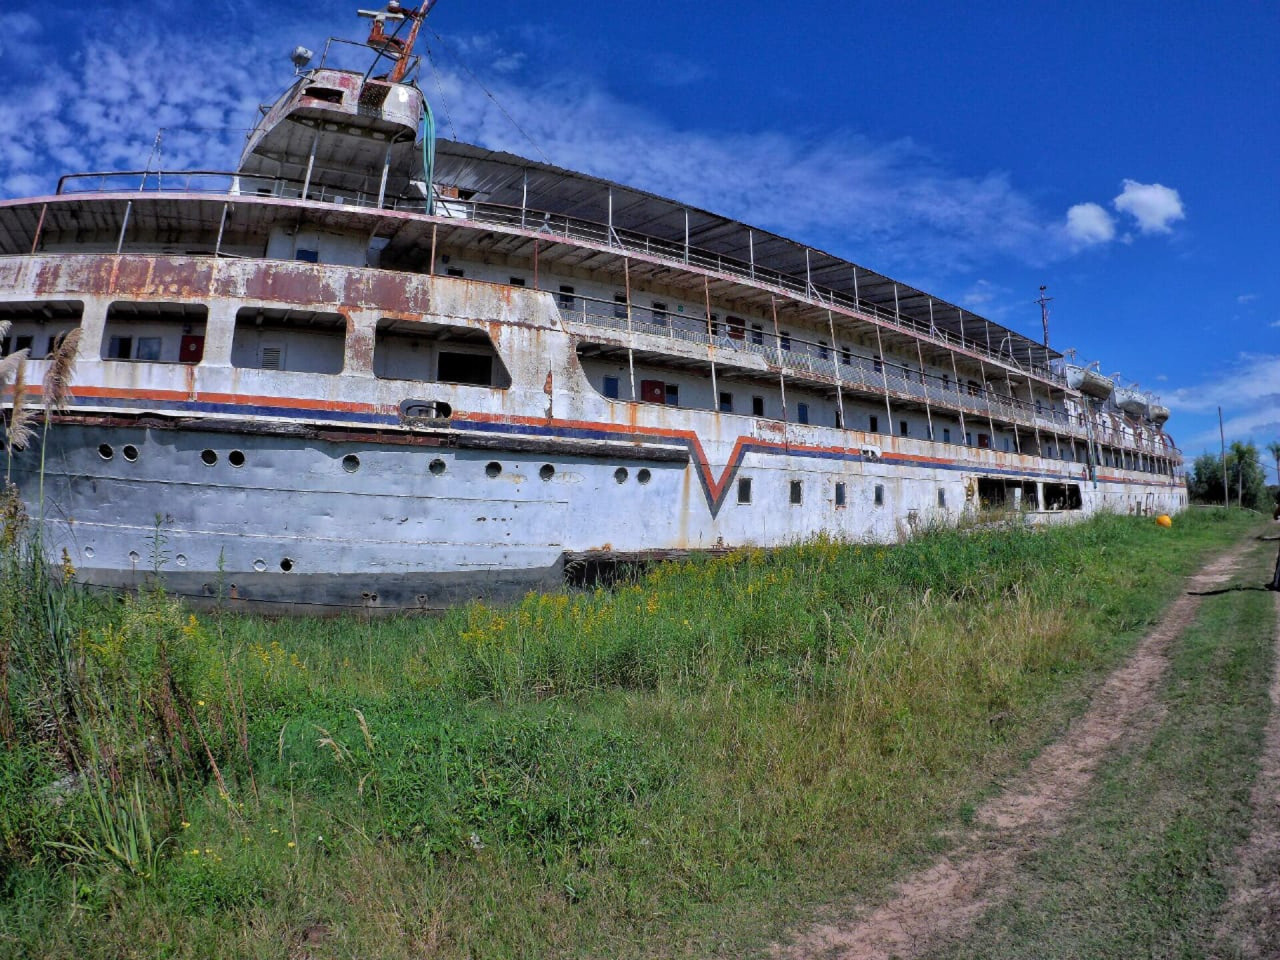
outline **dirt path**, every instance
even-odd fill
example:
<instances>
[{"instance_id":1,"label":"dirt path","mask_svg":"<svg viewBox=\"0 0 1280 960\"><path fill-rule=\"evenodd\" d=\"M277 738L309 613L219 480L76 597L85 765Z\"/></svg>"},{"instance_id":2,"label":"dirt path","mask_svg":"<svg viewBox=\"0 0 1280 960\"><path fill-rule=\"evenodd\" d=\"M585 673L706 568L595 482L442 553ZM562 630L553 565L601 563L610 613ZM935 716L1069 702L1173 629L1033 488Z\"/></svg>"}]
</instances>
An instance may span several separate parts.
<instances>
[{"instance_id":1,"label":"dirt path","mask_svg":"<svg viewBox=\"0 0 1280 960\"><path fill-rule=\"evenodd\" d=\"M1214 956L1257 958L1274 957L1280 954L1280 592L1275 595L1276 625L1276 658L1269 694L1271 712L1264 734L1264 744L1258 777L1251 792L1253 819L1250 837L1239 851L1232 892L1218 934L1218 949Z\"/></svg>"},{"instance_id":2,"label":"dirt path","mask_svg":"<svg viewBox=\"0 0 1280 960\"><path fill-rule=\"evenodd\" d=\"M1110 748L1127 735L1153 727L1157 689L1168 664L1168 648L1193 620L1203 598L1195 594L1228 582L1250 544L1243 544L1230 550L1198 571L1126 663L1110 675L1064 738L1045 749L1011 788L978 809L974 827L961 836L955 849L933 865L899 883L890 901L848 921L812 927L799 933L792 943L774 949L775 958L839 958L843 960L906 959L963 934L988 908L1003 897L1019 858L1044 842L1089 785L1097 767ZM1280 766L1279 742L1274 756Z\"/></svg>"}]
</instances>

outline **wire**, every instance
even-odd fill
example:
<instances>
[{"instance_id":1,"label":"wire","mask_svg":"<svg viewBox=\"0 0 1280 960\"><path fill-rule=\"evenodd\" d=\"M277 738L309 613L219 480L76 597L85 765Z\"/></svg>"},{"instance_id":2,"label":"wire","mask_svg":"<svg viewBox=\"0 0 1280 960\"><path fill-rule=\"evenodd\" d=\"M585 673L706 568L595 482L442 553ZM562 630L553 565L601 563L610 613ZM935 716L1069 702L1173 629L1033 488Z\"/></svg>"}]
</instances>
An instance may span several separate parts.
<instances>
[{"instance_id":1,"label":"wire","mask_svg":"<svg viewBox=\"0 0 1280 960\"><path fill-rule=\"evenodd\" d=\"M427 56L437 88L441 105L444 110L453 140L457 141L459 139L446 101L440 75L430 51L430 46L426 47L427 52Z\"/></svg>"},{"instance_id":2,"label":"wire","mask_svg":"<svg viewBox=\"0 0 1280 960\"><path fill-rule=\"evenodd\" d=\"M480 80L456 51L450 51L465 72L495 105L503 115L534 149L548 165L554 165L548 156L526 131L521 127L502 105L491 91ZM432 34L440 44L443 49L449 47L440 35L432 31Z\"/></svg>"}]
</instances>

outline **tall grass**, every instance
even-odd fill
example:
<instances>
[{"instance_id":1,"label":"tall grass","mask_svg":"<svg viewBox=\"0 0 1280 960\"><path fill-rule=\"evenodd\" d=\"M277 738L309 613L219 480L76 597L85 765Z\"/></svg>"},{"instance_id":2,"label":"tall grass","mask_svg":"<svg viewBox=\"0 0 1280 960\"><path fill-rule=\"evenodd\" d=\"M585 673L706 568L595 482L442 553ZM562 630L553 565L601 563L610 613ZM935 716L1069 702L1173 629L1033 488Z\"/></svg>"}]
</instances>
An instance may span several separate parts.
<instances>
[{"instance_id":1,"label":"tall grass","mask_svg":"<svg viewBox=\"0 0 1280 960\"><path fill-rule=\"evenodd\" d=\"M644 954L616 938L642 928L655 953L753 903L818 895L824 884L887 872L984 787L983 770L1007 769L1061 711L1047 710L1073 683L1111 665L1205 549L1239 536L1251 521L1236 512L1180 517L1173 531L1117 516L1050 530L932 530L896 548L826 542L664 565L617 589L530 595L512 606L473 604L437 618L274 620L220 614L197 618L155 589L118 602L92 604L50 577L67 601L79 768L24 706L14 712L19 747L0 762L0 778L27 800L0 803L8 880L0 881L0 918L16 924L21 949L46 955L149 953L162 940L176 954L297 951L304 930L340 930L353 952L392 955ZM68 900L79 902L84 922L63 924ZM78 783L51 795L49 787L79 769ZM87 894L69 870L95 878Z\"/></svg>"}]
</instances>

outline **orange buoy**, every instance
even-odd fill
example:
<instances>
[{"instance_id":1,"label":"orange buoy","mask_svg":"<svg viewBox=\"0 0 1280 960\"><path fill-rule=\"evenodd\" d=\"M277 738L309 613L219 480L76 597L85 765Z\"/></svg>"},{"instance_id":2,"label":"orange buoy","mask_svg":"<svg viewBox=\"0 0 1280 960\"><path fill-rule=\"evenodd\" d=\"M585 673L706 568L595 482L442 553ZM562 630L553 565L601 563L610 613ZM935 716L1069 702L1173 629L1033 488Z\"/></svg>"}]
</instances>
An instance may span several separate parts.
<instances>
[{"instance_id":1,"label":"orange buoy","mask_svg":"<svg viewBox=\"0 0 1280 960\"><path fill-rule=\"evenodd\" d=\"M1167 515L1161 515L1156 518L1156 523L1160 526L1166 528L1172 528L1172 519Z\"/></svg>"}]
</instances>

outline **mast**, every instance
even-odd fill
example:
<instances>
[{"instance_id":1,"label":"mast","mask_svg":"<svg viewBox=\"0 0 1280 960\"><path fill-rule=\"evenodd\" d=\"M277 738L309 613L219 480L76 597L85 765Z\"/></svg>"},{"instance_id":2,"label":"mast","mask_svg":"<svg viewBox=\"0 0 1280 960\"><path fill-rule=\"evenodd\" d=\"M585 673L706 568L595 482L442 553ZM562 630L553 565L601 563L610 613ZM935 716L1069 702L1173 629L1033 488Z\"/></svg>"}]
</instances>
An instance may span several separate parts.
<instances>
[{"instance_id":1,"label":"mast","mask_svg":"<svg viewBox=\"0 0 1280 960\"><path fill-rule=\"evenodd\" d=\"M1049 317L1048 304L1053 298L1048 298L1046 294L1047 288L1046 284L1039 287L1040 293L1040 297L1034 302L1040 305L1043 331L1043 344L1047 349L1050 345L1049 330Z\"/></svg>"},{"instance_id":2,"label":"mast","mask_svg":"<svg viewBox=\"0 0 1280 960\"><path fill-rule=\"evenodd\" d=\"M396 0L391 0L384 12L360 10L359 14L374 20L367 44L396 63L386 78L389 83L401 83L410 65L413 50L422 25L438 0L425 0L417 11L407 9ZM406 19L412 22L408 37L403 40L398 37L399 26L391 36L386 33L384 23L388 20L398 21L401 25Z\"/></svg>"}]
</instances>

